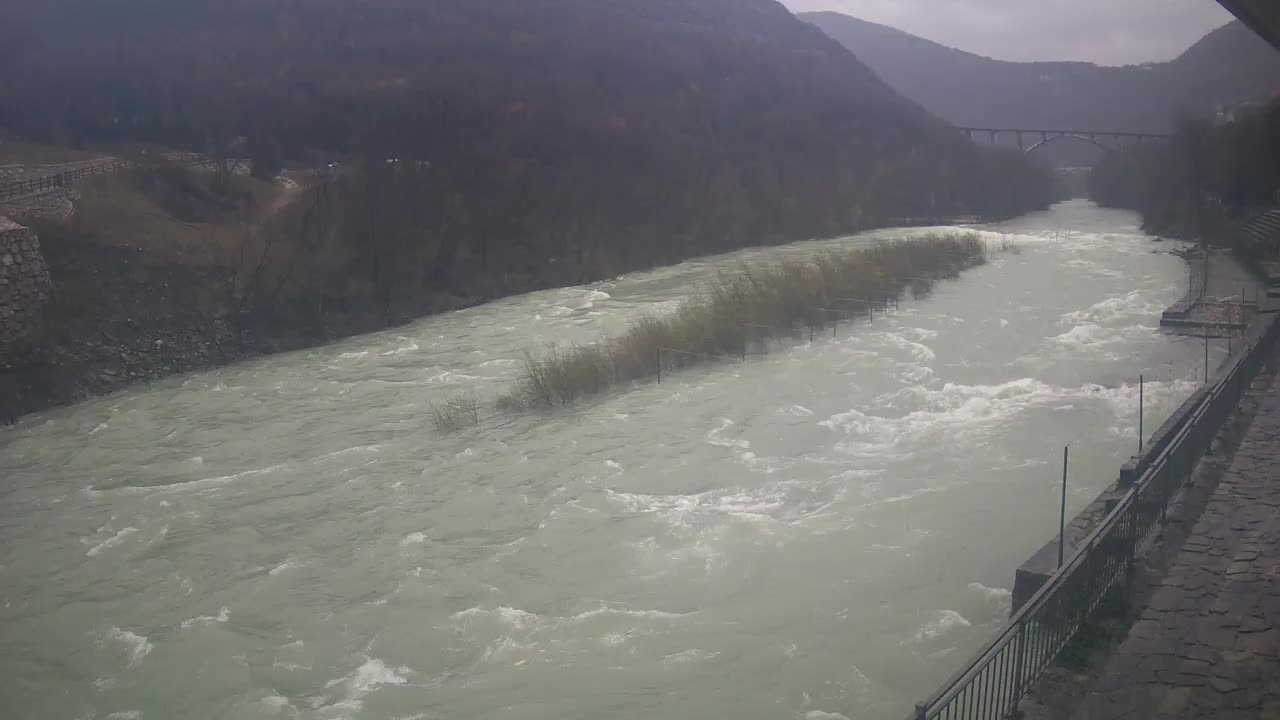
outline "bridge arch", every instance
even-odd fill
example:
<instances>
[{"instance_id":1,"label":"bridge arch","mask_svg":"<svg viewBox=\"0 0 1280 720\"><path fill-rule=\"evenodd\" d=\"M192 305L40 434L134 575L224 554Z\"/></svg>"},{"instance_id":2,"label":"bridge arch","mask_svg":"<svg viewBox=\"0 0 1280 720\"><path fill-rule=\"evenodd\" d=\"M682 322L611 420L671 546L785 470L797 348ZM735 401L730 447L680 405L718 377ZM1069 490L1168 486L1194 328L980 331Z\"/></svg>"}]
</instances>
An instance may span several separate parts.
<instances>
[{"instance_id":1,"label":"bridge arch","mask_svg":"<svg viewBox=\"0 0 1280 720\"><path fill-rule=\"evenodd\" d=\"M1065 139L1074 139L1094 145L1108 154L1113 154L1128 145L1127 140L1137 145L1147 141L1161 142L1170 140L1169 135L1159 133L1114 131L1030 128L1018 127L990 128L961 127L957 129L971 140L983 136L989 137L991 145L998 145L998 139L1002 137L1015 137L1018 149L1029 154L1050 143ZM1026 141L1040 139L1027 147Z\"/></svg>"},{"instance_id":2,"label":"bridge arch","mask_svg":"<svg viewBox=\"0 0 1280 720\"><path fill-rule=\"evenodd\" d=\"M1089 143L1101 149L1109 155L1115 153L1116 149L1100 141L1096 138L1088 135L1071 133L1064 133L1045 137L1039 141L1026 148L1025 153L1029 155L1044 146L1054 142L1066 139L1073 139Z\"/></svg>"}]
</instances>

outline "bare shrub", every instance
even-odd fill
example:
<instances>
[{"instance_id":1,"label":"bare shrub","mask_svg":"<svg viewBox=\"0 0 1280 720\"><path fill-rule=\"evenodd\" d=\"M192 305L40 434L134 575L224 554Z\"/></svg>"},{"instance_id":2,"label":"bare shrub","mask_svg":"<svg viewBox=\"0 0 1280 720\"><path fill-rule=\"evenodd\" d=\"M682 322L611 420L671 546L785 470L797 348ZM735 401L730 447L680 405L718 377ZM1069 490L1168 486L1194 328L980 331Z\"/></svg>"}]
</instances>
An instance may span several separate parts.
<instances>
[{"instance_id":1,"label":"bare shrub","mask_svg":"<svg viewBox=\"0 0 1280 720\"><path fill-rule=\"evenodd\" d=\"M473 427L479 424L479 401L475 393L464 393L454 396L441 403L432 403L433 421L437 430L444 433L452 433L469 427Z\"/></svg>"}]
</instances>

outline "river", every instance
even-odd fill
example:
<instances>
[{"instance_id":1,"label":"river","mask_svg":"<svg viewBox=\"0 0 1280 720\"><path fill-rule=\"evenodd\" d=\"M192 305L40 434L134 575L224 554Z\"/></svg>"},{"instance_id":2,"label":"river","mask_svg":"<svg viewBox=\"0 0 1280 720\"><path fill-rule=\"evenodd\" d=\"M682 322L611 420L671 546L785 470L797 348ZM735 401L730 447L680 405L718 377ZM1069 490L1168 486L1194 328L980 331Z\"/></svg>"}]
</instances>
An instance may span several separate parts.
<instances>
[{"instance_id":1,"label":"river","mask_svg":"<svg viewBox=\"0 0 1280 720\"><path fill-rule=\"evenodd\" d=\"M1057 530L1061 446L1073 443L1069 512L1087 505L1135 450L1139 373L1147 374L1147 430L1152 431L1196 386L1203 346L1157 332L1159 312L1184 292L1186 265L1139 231L1136 216L1077 201L982 230L1018 245L884 319L775 345L744 363L704 366L552 414L486 414L480 426L444 437L432 427L429 404L469 387L492 399L518 370L521 350L554 340L591 341L643 312L672 307L706 274L750 260L910 234L899 230L710 258L596 284L516 297L333 345L176 378L26 419L0 435L0 716L21 720L632 718L899 719L964 661L1007 617L1014 568Z\"/></svg>"}]
</instances>

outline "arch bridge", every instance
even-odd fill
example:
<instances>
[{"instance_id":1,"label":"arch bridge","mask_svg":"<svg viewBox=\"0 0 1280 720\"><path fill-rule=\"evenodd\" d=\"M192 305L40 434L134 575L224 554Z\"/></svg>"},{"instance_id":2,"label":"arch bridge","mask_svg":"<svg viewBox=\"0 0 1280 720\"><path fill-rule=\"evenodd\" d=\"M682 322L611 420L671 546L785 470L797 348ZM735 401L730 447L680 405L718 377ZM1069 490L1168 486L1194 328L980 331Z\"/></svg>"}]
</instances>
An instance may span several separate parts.
<instances>
[{"instance_id":1,"label":"arch bridge","mask_svg":"<svg viewBox=\"0 0 1280 720\"><path fill-rule=\"evenodd\" d=\"M1143 132L1129 132L1082 130L1061 130L1014 128L993 128L959 127L958 131L965 134L972 140L986 136L992 145L997 145L1002 137L1015 137L1019 149L1027 153L1032 153L1047 144L1065 139L1073 139L1090 143L1109 153L1130 145L1168 141L1171 136L1166 134Z\"/></svg>"}]
</instances>

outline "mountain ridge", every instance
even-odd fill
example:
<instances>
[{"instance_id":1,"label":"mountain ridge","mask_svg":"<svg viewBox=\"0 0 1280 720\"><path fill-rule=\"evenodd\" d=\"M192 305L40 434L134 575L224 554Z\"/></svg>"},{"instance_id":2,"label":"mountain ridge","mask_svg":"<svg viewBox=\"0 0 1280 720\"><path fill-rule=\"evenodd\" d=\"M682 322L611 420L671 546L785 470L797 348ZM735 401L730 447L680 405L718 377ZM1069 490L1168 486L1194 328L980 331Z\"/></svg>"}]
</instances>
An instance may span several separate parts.
<instances>
[{"instance_id":1,"label":"mountain ridge","mask_svg":"<svg viewBox=\"0 0 1280 720\"><path fill-rule=\"evenodd\" d=\"M1083 62L1014 62L994 59L937 43L897 29L834 12L798 14L846 46L886 82L939 117L960 126L1050 128L1164 133L1172 130L1178 113L1208 114L1218 106L1266 96L1280 87L1280 54L1237 21L1215 29L1171 61L1138 65L1104 66Z\"/></svg>"}]
</instances>

